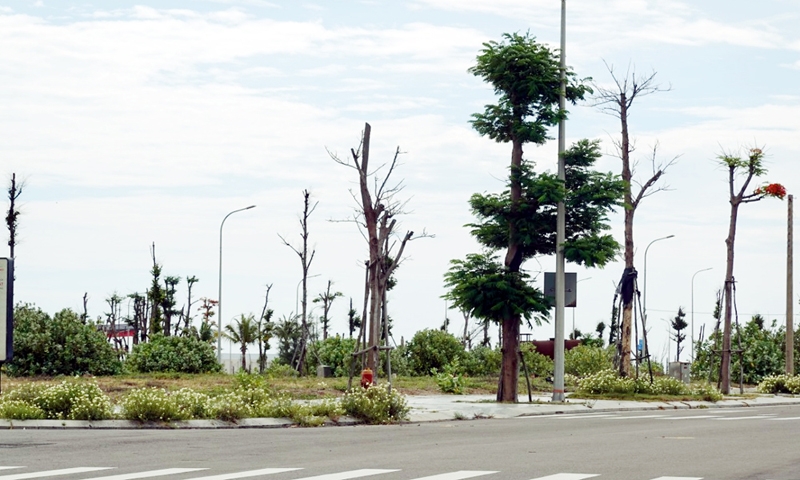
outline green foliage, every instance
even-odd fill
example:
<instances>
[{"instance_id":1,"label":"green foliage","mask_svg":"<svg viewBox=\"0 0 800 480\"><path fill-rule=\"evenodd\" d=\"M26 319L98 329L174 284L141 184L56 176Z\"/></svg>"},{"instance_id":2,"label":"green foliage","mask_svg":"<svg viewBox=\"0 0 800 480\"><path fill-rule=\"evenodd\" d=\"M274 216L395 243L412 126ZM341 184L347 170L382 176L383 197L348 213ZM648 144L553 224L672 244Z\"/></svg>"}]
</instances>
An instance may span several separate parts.
<instances>
[{"instance_id":1,"label":"green foliage","mask_svg":"<svg viewBox=\"0 0 800 480\"><path fill-rule=\"evenodd\" d=\"M446 365L450 364L457 360L460 361L465 354L463 346L459 340L449 333L438 330L425 329L417 332L407 345L409 366L414 375L424 376L431 374L432 369L440 370Z\"/></svg>"},{"instance_id":2,"label":"green foliage","mask_svg":"<svg viewBox=\"0 0 800 480\"><path fill-rule=\"evenodd\" d=\"M588 376L604 370L613 369L613 351L610 349L602 348L586 345L580 345L565 352L565 373L571 374L580 378Z\"/></svg>"},{"instance_id":3,"label":"green foliage","mask_svg":"<svg viewBox=\"0 0 800 480\"><path fill-rule=\"evenodd\" d=\"M407 419L409 409L405 397L395 390L389 392L388 385L378 385L365 389L358 387L346 392L341 399L342 408L347 415L363 420L370 424L382 424L398 422Z\"/></svg>"},{"instance_id":4,"label":"green foliage","mask_svg":"<svg viewBox=\"0 0 800 480\"><path fill-rule=\"evenodd\" d=\"M512 168L508 189L500 194L474 194L470 200L470 208L479 221L469 225L471 232L481 244L493 249L501 249L508 246L510 225L514 225L516 238L522 249L522 258L527 259L539 255L553 255L556 250L557 202L564 200L567 212L564 249L566 261L591 267L603 266L613 259L619 250L619 245L612 236L602 233L610 229L607 214L620 205L625 183L612 173L604 173L593 170L594 164L602 155L597 141L581 140L565 151L566 184L562 184L553 173L534 173L531 163L525 162L517 169ZM511 195L511 183L516 180L521 189L516 208L512 208Z\"/></svg>"},{"instance_id":5,"label":"green foliage","mask_svg":"<svg viewBox=\"0 0 800 480\"><path fill-rule=\"evenodd\" d=\"M29 418L43 418L65 420L96 420L112 418L112 408L110 399L102 391L96 383L76 380L65 380L58 384L52 385L28 385L16 388L3 395L2 404L10 403L12 411L22 414L26 411L34 416ZM29 408L21 406L28 404ZM41 416L36 416L40 410Z\"/></svg>"},{"instance_id":6,"label":"green foliage","mask_svg":"<svg viewBox=\"0 0 800 480\"><path fill-rule=\"evenodd\" d=\"M213 346L194 337L178 337L174 336L166 337L159 334L152 337L151 341L147 343L141 343L134 346L126 361L126 367L135 372L164 372L201 373L220 372L221 366L217 361Z\"/></svg>"},{"instance_id":7,"label":"green foliage","mask_svg":"<svg viewBox=\"0 0 800 480\"><path fill-rule=\"evenodd\" d=\"M494 255L485 254L468 254L466 260L451 260L451 267L445 275L445 285L450 291L443 297L452 301L454 307L466 312L472 317L499 322L509 318L524 317L529 323L533 319L537 325L541 325L549 311L549 303L542 292L529 284L529 275L524 272L511 272L502 265Z\"/></svg>"},{"instance_id":8,"label":"green foliage","mask_svg":"<svg viewBox=\"0 0 800 480\"><path fill-rule=\"evenodd\" d=\"M786 393L794 395L800 394L800 376L796 375L793 376L785 374L778 375L771 375L766 377L758 384L758 392L775 394L782 393Z\"/></svg>"},{"instance_id":9,"label":"green foliage","mask_svg":"<svg viewBox=\"0 0 800 480\"><path fill-rule=\"evenodd\" d=\"M59 375L79 375L88 373L94 375L112 375L120 372L121 364L114 349L108 342L104 333L91 324L84 324L75 312L65 309L55 314L52 318L40 309L29 304L18 304L14 311L14 358L6 366L7 373L12 376Z\"/></svg>"},{"instance_id":10,"label":"green foliage","mask_svg":"<svg viewBox=\"0 0 800 480\"><path fill-rule=\"evenodd\" d=\"M187 410L181 409L176 397L169 394L165 389L155 388L142 388L131 390L126 394L121 403L123 418L130 420L143 421L157 421L166 422L191 418Z\"/></svg>"},{"instance_id":11,"label":"green foliage","mask_svg":"<svg viewBox=\"0 0 800 480\"><path fill-rule=\"evenodd\" d=\"M545 378L553 375L554 369L554 363L552 359L536 351L535 346L531 343L520 343L520 351L522 352L529 374L535 377Z\"/></svg>"},{"instance_id":12,"label":"green foliage","mask_svg":"<svg viewBox=\"0 0 800 480\"><path fill-rule=\"evenodd\" d=\"M462 368L457 359L451 363L444 366L440 372L435 368L431 370L437 384L443 393L450 393L460 395L464 393L465 381L464 377L462 373Z\"/></svg>"},{"instance_id":13,"label":"green foliage","mask_svg":"<svg viewBox=\"0 0 800 480\"><path fill-rule=\"evenodd\" d=\"M291 366L294 358L299 347L302 336L302 330L300 325L297 320L297 316L283 316L276 324L272 332L274 336L279 342L278 350L279 348L278 357L282 364Z\"/></svg>"},{"instance_id":14,"label":"green foliage","mask_svg":"<svg viewBox=\"0 0 800 480\"><path fill-rule=\"evenodd\" d=\"M256 321L253 314L247 315L241 314L238 318L234 320L233 324L226 325L222 335L238 345L241 353L241 370L247 370L246 360L247 346L254 343L259 339L259 335L264 333L259 331L259 325Z\"/></svg>"},{"instance_id":15,"label":"green foliage","mask_svg":"<svg viewBox=\"0 0 800 480\"><path fill-rule=\"evenodd\" d=\"M764 327L764 320L760 315L756 315L742 328L738 328L733 324L731 339L732 349L739 350L739 336L741 332L741 345L744 350L741 363L744 367L744 384L758 384L763 378L773 375L780 375L785 369L785 332L783 327L777 328L777 322L773 321L770 328ZM716 332L708 339L701 343L697 343L695 349L695 361L692 366L692 375L696 378L708 378L711 369L711 378L716 379L719 372L719 355L712 356L712 350L719 350L722 340L721 332ZM733 380L738 382L740 363L739 355L734 352L731 356L731 375Z\"/></svg>"},{"instance_id":16,"label":"green foliage","mask_svg":"<svg viewBox=\"0 0 800 480\"><path fill-rule=\"evenodd\" d=\"M647 395L693 397L699 397L704 400L716 402L724 398L713 386L706 384L700 384L693 386L684 383L672 377L657 377L651 384L644 376L637 379L622 377L613 369L603 370L579 380L576 394L609 395L617 395L624 396L636 394Z\"/></svg>"},{"instance_id":17,"label":"green foliage","mask_svg":"<svg viewBox=\"0 0 800 480\"><path fill-rule=\"evenodd\" d=\"M473 115L472 125L479 133L499 142L508 142L515 139L523 143L531 142L541 144L547 139L546 131L549 126L555 125L565 112L560 112L558 107L560 87L560 63L556 52L541 44L528 34L523 35L515 34L504 34L502 42L486 42L475 64L469 71L492 85L500 97L498 105L486 105L484 113ZM567 68L567 99L573 103L582 98L590 89L575 81L575 73Z\"/></svg>"},{"instance_id":18,"label":"green foliage","mask_svg":"<svg viewBox=\"0 0 800 480\"><path fill-rule=\"evenodd\" d=\"M34 420L46 418L45 412L37 406L20 400L5 400L0 402L0 418L15 420Z\"/></svg>"},{"instance_id":19,"label":"green foliage","mask_svg":"<svg viewBox=\"0 0 800 480\"><path fill-rule=\"evenodd\" d=\"M309 345L307 359L307 364L310 371L314 372L318 365L326 365L331 367L335 377L344 377L349 376L352 354L355 350L356 343L356 339L336 337L329 337L325 340L313 342Z\"/></svg>"},{"instance_id":20,"label":"green foliage","mask_svg":"<svg viewBox=\"0 0 800 480\"><path fill-rule=\"evenodd\" d=\"M401 346L398 346L390 351L392 374L399 376L412 376L413 374L410 364L409 357L408 347L405 345ZM385 363L385 352L381 352L381 361Z\"/></svg>"},{"instance_id":21,"label":"green foliage","mask_svg":"<svg viewBox=\"0 0 800 480\"><path fill-rule=\"evenodd\" d=\"M281 362L280 359L275 359L277 360L272 361L264 372L267 377L275 378L292 377L297 377L299 374L295 369L288 365Z\"/></svg>"},{"instance_id":22,"label":"green foliage","mask_svg":"<svg viewBox=\"0 0 800 480\"><path fill-rule=\"evenodd\" d=\"M492 376L499 375L502 358L502 354L498 349L494 349L484 346L478 346L467 352L462 363L463 367L464 373L470 376Z\"/></svg>"}]
</instances>

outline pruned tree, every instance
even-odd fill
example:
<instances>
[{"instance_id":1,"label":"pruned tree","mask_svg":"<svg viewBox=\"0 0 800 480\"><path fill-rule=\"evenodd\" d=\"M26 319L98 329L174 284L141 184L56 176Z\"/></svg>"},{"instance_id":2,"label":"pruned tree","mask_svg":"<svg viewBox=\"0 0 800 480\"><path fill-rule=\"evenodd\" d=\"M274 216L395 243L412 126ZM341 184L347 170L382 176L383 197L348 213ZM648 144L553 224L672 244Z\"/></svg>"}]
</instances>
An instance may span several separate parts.
<instances>
[{"instance_id":1,"label":"pruned tree","mask_svg":"<svg viewBox=\"0 0 800 480\"><path fill-rule=\"evenodd\" d=\"M273 310L268 308L269 294L273 284L268 284L266 287L265 302L260 316L257 322L257 330L258 358L258 363L259 373L263 373L266 368L267 360L267 352L269 349L269 341L272 336L272 331L274 327L272 320L274 314Z\"/></svg>"},{"instance_id":2,"label":"pruned tree","mask_svg":"<svg viewBox=\"0 0 800 480\"><path fill-rule=\"evenodd\" d=\"M133 301L133 315L125 319L128 324L134 329L133 341L133 346L145 341L146 341L148 328L147 317L147 296L137 293L133 293L128 295L129 302Z\"/></svg>"},{"instance_id":3,"label":"pruned tree","mask_svg":"<svg viewBox=\"0 0 800 480\"><path fill-rule=\"evenodd\" d=\"M300 219L302 247L295 247L279 234L280 240L297 254L301 262L302 272L302 288L300 326L302 334L298 354L296 366L298 372L302 374L304 370L305 359L309 334L308 318L307 313L307 298L308 293L307 286L308 275L315 253L313 248L309 253L308 242L309 233L308 226L308 220L310 216L317 207L318 202L310 203L311 193L307 190L303 190L303 212Z\"/></svg>"},{"instance_id":4,"label":"pruned tree","mask_svg":"<svg viewBox=\"0 0 800 480\"><path fill-rule=\"evenodd\" d=\"M784 198L786 194L785 188L777 183L767 183L757 187L751 193L747 193L751 187L753 180L766 174L768 170L763 166L764 153L761 148L753 147L742 153L729 152L723 152L717 157L719 162L727 171L728 177L730 212L730 218L728 235L725 241L726 245L726 273L723 291L724 305L723 335L721 357L720 378L721 384L720 389L723 394L730 394L731 339L732 299L734 276L734 252L737 220L740 205L759 201L766 197ZM735 182L737 176L744 178L738 189Z\"/></svg>"},{"instance_id":5,"label":"pruned tree","mask_svg":"<svg viewBox=\"0 0 800 480\"><path fill-rule=\"evenodd\" d=\"M154 334L163 333L163 322L162 305L165 295L164 289L161 287L160 280L162 269L161 265L156 261L155 244L154 242L151 247L151 254L153 262L153 266L151 272L152 279L150 288L147 292L147 300L149 304L149 326L146 333L146 338L150 339Z\"/></svg>"},{"instance_id":6,"label":"pruned tree","mask_svg":"<svg viewBox=\"0 0 800 480\"><path fill-rule=\"evenodd\" d=\"M361 328L361 318L353 307L353 302L351 296L349 305L348 316L348 326L349 338L352 338L355 330Z\"/></svg>"},{"instance_id":7,"label":"pruned tree","mask_svg":"<svg viewBox=\"0 0 800 480\"><path fill-rule=\"evenodd\" d=\"M674 332L671 336L676 343L676 362L680 362L680 355L683 349L681 343L686 339L686 335L682 331L689 326L685 319L685 313L680 306L679 309L675 317L670 322L671 327Z\"/></svg>"},{"instance_id":8,"label":"pruned tree","mask_svg":"<svg viewBox=\"0 0 800 480\"><path fill-rule=\"evenodd\" d=\"M6 225L9 232L9 238L8 242L9 250L9 258L14 259L15 257L15 249L17 242L17 231L20 212L18 208L17 201L21 195L24 187L24 182L17 183L16 178L16 174L12 173L10 184L8 191L9 207L6 217Z\"/></svg>"},{"instance_id":9,"label":"pruned tree","mask_svg":"<svg viewBox=\"0 0 800 480\"><path fill-rule=\"evenodd\" d=\"M634 217L638 207L643 199L668 188L665 184L659 183L666 170L677 161L677 156L667 160L659 159L657 142L648 153L650 171L642 177L636 175L637 161L630 157L635 150L635 141L631 139L629 128L630 110L637 99L658 92L669 91L669 87L664 88L655 82L656 72L644 75L637 74L630 66L623 77L616 74L612 65L605 64L615 85L608 87L594 83L595 95L595 104L601 111L619 119L621 129L620 138L613 141L617 154L621 161L621 176L625 184L624 199L624 244L625 278L636 275L634 260L635 253L634 240ZM622 318L620 327L621 357L619 368L621 376L630 376L630 371L633 310L633 297L623 296Z\"/></svg>"},{"instance_id":10,"label":"pruned tree","mask_svg":"<svg viewBox=\"0 0 800 480\"><path fill-rule=\"evenodd\" d=\"M398 225L396 217L403 213L405 203L396 197L402 189L402 182L391 183L391 176L398 164L398 159L401 152L398 146L388 167L384 164L375 169L370 170L370 146L371 126L366 122L360 146L350 150L351 159L343 159L329 151L329 154L335 162L356 170L359 177L359 194L351 193L358 205L354 217L350 220L358 225L363 236L367 242L369 254L366 283L368 294L365 299L368 345L366 366L376 372L378 367L382 320L386 315L386 295L392 274L400 264L407 242L415 238L412 230L402 235L397 234ZM376 172L385 169L385 174L381 176ZM429 236L423 232L422 236Z\"/></svg>"},{"instance_id":11,"label":"pruned tree","mask_svg":"<svg viewBox=\"0 0 800 480\"><path fill-rule=\"evenodd\" d=\"M123 351L123 342L119 335L118 327L121 321L121 305L123 298L115 292L105 300L109 308L109 312L104 312L106 316L106 323L110 332L110 337L111 337L118 355Z\"/></svg>"},{"instance_id":12,"label":"pruned tree","mask_svg":"<svg viewBox=\"0 0 800 480\"><path fill-rule=\"evenodd\" d=\"M195 276L190 276L186 278L187 290L187 304L185 308L182 308L180 313L184 321L183 332L184 335L188 335L194 318L191 314L192 307L198 300L192 301L192 287L200 280Z\"/></svg>"},{"instance_id":13,"label":"pruned tree","mask_svg":"<svg viewBox=\"0 0 800 480\"><path fill-rule=\"evenodd\" d=\"M172 335L172 318L180 312L175 309L176 303L175 295L177 292L177 286L181 280L180 277L172 276L166 276L164 279L164 285L163 294L161 300L161 309L163 313L163 332L166 337Z\"/></svg>"},{"instance_id":14,"label":"pruned tree","mask_svg":"<svg viewBox=\"0 0 800 480\"><path fill-rule=\"evenodd\" d=\"M322 325L323 335L322 339L326 340L328 336L329 320L329 312L333 302L335 299L344 296L341 292L331 292L332 281L328 279L326 291L318 294L318 296L312 301L315 303L322 303L323 310L323 314L320 319Z\"/></svg>"}]
</instances>

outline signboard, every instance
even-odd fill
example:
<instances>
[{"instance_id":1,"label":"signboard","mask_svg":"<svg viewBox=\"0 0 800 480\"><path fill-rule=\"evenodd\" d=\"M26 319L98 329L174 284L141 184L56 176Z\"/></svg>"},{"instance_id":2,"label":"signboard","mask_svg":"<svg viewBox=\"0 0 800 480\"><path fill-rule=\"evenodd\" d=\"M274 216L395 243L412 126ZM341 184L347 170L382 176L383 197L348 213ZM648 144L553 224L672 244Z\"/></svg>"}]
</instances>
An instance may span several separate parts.
<instances>
[{"instance_id":1,"label":"signboard","mask_svg":"<svg viewBox=\"0 0 800 480\"><path fill-rule=\"evenodd\" d=\"M576 307L577 291L577 273L565 273L565 307ZM551 300L551 304L555 307L555 272L545 272L544 283L544 295Z\"/></svg>"},{"instance_id":2,"label":"signboard","mask_svg":"<svg viewBox=\"0 0 800 480\"><path fill-rule=\"evenodd\" d=\"M7 258L0 258L0 363L6 362L12 359L13 352L13 261Z\"/></svg>"}]
</instances>

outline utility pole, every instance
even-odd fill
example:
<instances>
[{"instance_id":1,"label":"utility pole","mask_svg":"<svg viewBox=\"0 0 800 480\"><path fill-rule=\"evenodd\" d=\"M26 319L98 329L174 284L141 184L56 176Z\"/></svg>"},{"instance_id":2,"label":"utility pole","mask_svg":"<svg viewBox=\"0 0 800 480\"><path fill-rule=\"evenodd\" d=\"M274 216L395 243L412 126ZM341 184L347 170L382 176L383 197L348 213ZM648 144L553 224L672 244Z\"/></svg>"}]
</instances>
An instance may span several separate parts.
<instances>
[{"instance_id":1,"label":"utility pole","mask_svg":"<svg viewBox=\"0 0 800 480\"><path fill-rule=\"evenodd\" d=\"M786 325L785 348L785 369L787 375L794 375L794 362L793 355L794 351L793 326L793 195L788 195L787 230L787 250L786 307Z\"/></svg>"},{"instance_id":2,"label":"utility pole","mask_svg":"<svg viewBox=\"0 0 800 480\"><path fill-rule=\"evenodd\" d=\"M564 341L565 285L565 262L563 246L565 239L565 205L562 199L557 206L557 228L555 298L556 302L555 323L554 366L553 402L565 402L564 377ZM566 59L565 55L566 41L566 0L561 0L561 7L560 70L561 83L560 87L559 108L562 115L566 108ZM565 120L563 114L559 122L558 137L558 179L564 183L566 179L564 154L565 150Z\"/></svg>"}]
</instances>

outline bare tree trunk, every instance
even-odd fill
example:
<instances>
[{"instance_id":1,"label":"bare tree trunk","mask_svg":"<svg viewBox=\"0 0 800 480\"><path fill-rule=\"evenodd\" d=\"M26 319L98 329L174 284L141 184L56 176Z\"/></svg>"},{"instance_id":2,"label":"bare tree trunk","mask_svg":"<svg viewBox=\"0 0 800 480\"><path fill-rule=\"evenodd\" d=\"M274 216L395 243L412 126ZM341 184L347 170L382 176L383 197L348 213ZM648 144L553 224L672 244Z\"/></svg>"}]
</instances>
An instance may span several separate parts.
<instances>
[{"instance_id":1,"label":"bare tree trunk","mask_svg":"<svg viewBox=\"0 0 800 480\"><path fill-rule=\"evenodd\" d=\"M739 203L736 198L731 198L731 211L729 228L729 232L725 242L726 244L726 269L724 289L724 308L722 349L720 371L720 389L722 393L726 395L730 393L731 340L732 320L732 299L734 260L734 254L736 227Z\"/></svg>"}]
</instances>

